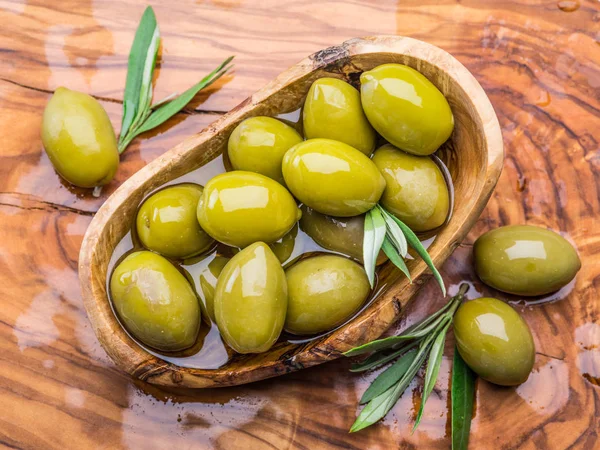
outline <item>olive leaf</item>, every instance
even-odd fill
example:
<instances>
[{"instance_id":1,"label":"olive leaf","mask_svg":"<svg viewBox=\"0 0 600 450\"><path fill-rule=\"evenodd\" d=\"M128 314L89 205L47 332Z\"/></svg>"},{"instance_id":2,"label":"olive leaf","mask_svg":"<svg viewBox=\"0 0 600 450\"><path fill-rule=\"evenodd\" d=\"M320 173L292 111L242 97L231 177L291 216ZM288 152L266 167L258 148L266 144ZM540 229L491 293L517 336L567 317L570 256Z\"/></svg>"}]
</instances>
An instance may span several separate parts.
<instances>
[{"instance_id":1,"label":"olive leaf","mask_svg":"<svg viewBox=\"0 0 600 450\"><path fill-rule=\"evenodd\" d=\"M138 26L128 59L128 68L123 103L123 114L119 142L120 146L133 124L139 123L144 112L152 97L152 88L151 81L160 42L160 35L155 15L152 7L148 6L145 10Z\"/></svg>"},{"instance_id":2,"label":"olive leaf","mask_svg":"<svg viewBox=\"0 0 600 450\"><path fill-rule=\"evenodd\" d=\"M392 220L399 226L408 243L421 257L430 269L441 288L444 296L446 295L446 289L442 278L432 261L426 249L424 248L416 234L405 224L392 214L388 213L379 204L377 208L387 213Z\"/></svg>"},{"instance_id":3,"label":"olive leaf","mask_svg":"<svg viewBox=\"0 0 600 450\"><path fill-rule=\"evenodd\" d=\"M392 215L383 208L379 208L385 220L389 238L397 249L400 256L403 258L407 257L408 250L406 237L398 225L393 218Z\"/></svg>"},{"instance_id":4,"label":"olive leaf","mask_svg":"<svg viewBox=\"0 0 600 450\"><path fill-rule=\"evenodd\" d=\"M364 393L359 402L361 404L367 403L387 390L404 376L412 364L417 355L416 351L413 350L406 353L401 357L391 366L379 375Z\"/></svg>"},{"instance_id":5,"label":"olive leaf","mask_svg":"<svg viewBox=\"0 0 600 450\"><path fill-rule=\"evenodd\" d=\"M349 432L355 432L367 427L375 423L384 417L392 408L413 379L425 360L431 339L427 339L421 343L415 357L404 374L397 383L379 395L375 397L365 406L352 426Z\"/></svg>"},{"instance_id":6,"label":"olive leaf","mask_svg":"<svg viewBox=\"0 0 600 450\"><path fill-rule=\"evenodd\" d=\"M438 376L441 364L447 331L452 321L449 317L445 324L438 333L432 345L428 359L426 372L425 376L421 403L412 432L416 430L420 422L426 402L434 387Z\"/></svg>"},{"instance_id":7,"label":"olive leaf","mask_svg":"<svg viewBox=\"0 0 600 450\"><path fill-rule=\"evenodd\" d=\"M400 335L373 341L345 352L344 356L353 356L373 352L365 360L352 366L351 371L360 372L374 368L399 358L396 362L377 377L365 392L360 400L361 404L368 402L361 412L349 431L356 432L375 423L386 415L403 393L426 360L427 364L421 406L414 425L413 432L419 425L426 402L435 385L440 369L446 336L448 330L469 286L464 282L459 288L458 293L453 297L440 309L426 318L403 331Z\"/></svg>"},{"instance_id":8,"label":"olive leaf","mask_svg":"<svg viewBox=\"0 0 600 450\"><path fill-rule=\"evenodd\" d=\"M385 221L377 208L374 208L365 215L363 245L363 256L365 271L372 289L374 286L376 261L384 240L386 228Z\"/></svg>"},{"instance_id":9,"label":"olive leaf","mask_svg":"<svg viewBox=\"0 0 600 450\"><path fill-rule=\"evenodd\" d=\"M451 392L451 424L452 450L467 450L469 438L474 399L476 375L466 364L455 347L452 371Z\"/></svg>"},{"instance_id":10,"label":"olive leaf","mask_svg":"<svg viewBox=\"0 0 600 450\"><path fill-rule=\"evenodd\" d=\"M395 266L402 271L409 280L410 283L413 283L408 269L405 262L401 255L401 251L394 245L387 235L384 239L382 248L384 252Z\"/></svg>"},{"instance_id":11,"label":"olive leaf","mask_svg":"<svg viewBox=\"0 0 600 450\"><path fill-rule=\"evenodd\" d=\"M135 137L162 124L179 112L194 98L197 93L217 80L234 66L229 65L234 56L228 58L209 74L196 84L179 96L171 95L152 106L152 83L157 55L161 39L155 15L152 7L148 6L144 12L136 33L130 52L128 62L128 68L123 105L123 115L117 150L122 153Z\"/></svg>"}]
</instances>

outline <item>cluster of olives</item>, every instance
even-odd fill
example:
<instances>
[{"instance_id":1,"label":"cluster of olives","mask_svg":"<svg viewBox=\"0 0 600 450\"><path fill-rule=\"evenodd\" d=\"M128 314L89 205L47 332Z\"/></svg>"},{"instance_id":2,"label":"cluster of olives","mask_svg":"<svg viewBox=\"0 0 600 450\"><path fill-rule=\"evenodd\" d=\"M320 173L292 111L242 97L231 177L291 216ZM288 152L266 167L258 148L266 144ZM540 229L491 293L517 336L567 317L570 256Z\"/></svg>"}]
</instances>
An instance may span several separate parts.
<instances>
[{"instance_id":1,"label":"cluster of olives","mask_svg":"<svg viewBox=\"0 0 600 450\"><path fill-rule=\"evenodd\" d=\"M134 251L121 260L111 275L110 290L116 313L129 332L146 345L167 352L187 349L196 343L202 316L216 324L225 342L238 353L257 353L269 350L283 331L297 335L313 335L334 329L352 317L368 300L371 290L362 262L365 213L379 203L416 232L428 232L445 224L452 202L444 175L431 156L450 136L455 122L445 96L418 71L399 64L385 64L360 75L360 90L336 78L320 78L311 85L302 109L302 136L295 127L273 117L254 117L244 120L231 133L226 152L232 170L210 179L204 187L190 183L169 186L150 195L139 208L134 229L143 249ZM581 265L573 247L558 234L532 226L507 226L488 232L475 242L475 268L482 281L498 290L517 295L542 295L559 289L571 281ZM513 385L526 381L534 362L535 348L530 330L518 313L506 303L488 297L464 303L457 311L454 324L458 350L468 365L482 377L497 384ZM225 255L219 251L198 280L204 302L199 304L196 291L174 262L215 253L217 245L231 250ZM329 253L308 253L289 262L298 227ZM377 264L387 260L382 252Z\"/></svg>"},{"instance_id":2,"label":"cluster of olives","mask_svg":"<svg viewBox=\"0 0 600 450\"><path fill-rule=\"evenodd\" d=\"M294 335L312 335L328 331L347 321L365 302L372 291L362 265L364 214L380 203L418 233L442 226L448 215L450 203L449 189L439 167L430 156L449 137L453 128L453 116L444 95L418 71L403 65L387 64L362 74L360 90L337 78L320 78L312 84L303 105L302 126L304 137L291 125L272 117L254 117L244 120L231 132L226 153L232 170L210 179L204 187L189 182L164 188L146 198L137 212L135 232L143 249L126 255L112 272L110 287L113 304L122 323L142 343L163 351L180 351L195 345L203 314L216 323L225 342L238 353L265 352L275 343L283 330ZM232 257L217 256L199 279L205 304L199 303L192 284L173 262L214 252L216 244L234 249ZM285 240L297 233L298 224L319 246L335 253L307 254L284 268L281 263L289 257ZM375 151L380 136L388 142ZM382 253L377 262L381 263L386 259Z\"/></svg>"}]
</instances>

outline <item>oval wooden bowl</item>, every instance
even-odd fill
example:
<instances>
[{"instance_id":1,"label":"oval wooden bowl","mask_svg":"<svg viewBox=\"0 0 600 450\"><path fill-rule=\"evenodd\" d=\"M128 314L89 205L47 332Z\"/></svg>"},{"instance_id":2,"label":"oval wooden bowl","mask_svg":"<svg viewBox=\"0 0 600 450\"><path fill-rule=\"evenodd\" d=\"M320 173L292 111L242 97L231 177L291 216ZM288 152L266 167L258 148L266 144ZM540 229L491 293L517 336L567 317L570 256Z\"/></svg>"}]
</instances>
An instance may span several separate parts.
<instances>
[{"instance_id":1,"label":"oval wooden bowl","mask_svg":"<svg viewBox=\"0 0 600 450\"><path fill-rule=\"evenodd\" d=\"M79 260L79 272L85 308L99 341L118 366L133 376L154 384L200 388L237 385L287 373L338 358L344 351L377 338L399 318L405 305L430 275L421 260L410 261L409 268L416 282L410 284L388 263L379 273L380 280L386 285L386 290L359 315L348 323L330 334L302 345L279 342L268 353L253 355L238 355L222 368L211 370L183 368L167 362L150 354L135 343L121 327L112 311L106 289L107 268L115 246L131 228L138 204L146 194L167 182L201 166L220 154L226 147L229 135L239 122L248 117L260 115L274 116L297 109L313 81L324 76L337 77L356 83L361 72L385 63L400 63L414 67L434 83L447 98L454 113L455 128L451 138L438 153L451 172L455 188L454 210L449 222L441 229L429 250L435 265L439 268L465 236L482 211L498 179L503 163L503 144L499 124L491 104L484 91L467 69L448 53L432 45L409 38L393 36L379 36L353 40L315 53L289 69L200 133L189 138L142 169L116 190L96 214L84 237Z\"/></svg>"}]
</instances>

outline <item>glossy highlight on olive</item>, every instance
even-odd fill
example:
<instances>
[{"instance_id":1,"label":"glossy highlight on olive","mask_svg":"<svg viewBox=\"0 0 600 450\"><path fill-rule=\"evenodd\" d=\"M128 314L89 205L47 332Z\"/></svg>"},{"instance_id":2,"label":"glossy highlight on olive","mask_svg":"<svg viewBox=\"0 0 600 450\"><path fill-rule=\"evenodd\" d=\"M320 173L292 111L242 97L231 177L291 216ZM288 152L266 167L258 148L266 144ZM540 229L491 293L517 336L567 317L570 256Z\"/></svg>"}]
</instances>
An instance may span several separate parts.
<instances>
[{"instance_id":1,"label":"glossy highlight on olive","mask_svg":"<svg viewBox=\"0 0 600 450\"><path fill-rule=\"evenodd\" d=\"M415 155L429 155L436 151L450 136L454 127L454 119L447 99L425 76L413 68L399 64L384 64L362 74L360 78L361 84L361 100L364 111L371 125L389 142L400 149Z\"/></svg>"},{"instance_id":2,"label":"glossy highlight on olive","mask_svg":"<svg viewBox=\"0 0 600 450\"><path fill-rule=\"evenodd\" d=\"M260 353L269 350L279 337L284 325L288 300L288 291L284 272L278 259L265 243L257 242L237 253L225 266L219 276L214 297L214 310L216 322L223 337L229 346L239 353Z\"/></svg>"},{"instance_id":3,"label":"glossy highlight on olive","mask_svg":"<svg viewBox=\"0 0 600 450\"><path fill-rule=\"evenodd\" d=\"M125 327L132 335L143 343L155 349L170 352L183 350L194 345L198 334L201 316L201 312L198 300L186 277L180 272L165 258L149 251L138 251L126 256L114 269L110 281L110 290L115 311Z\"/></svg>"},{"instance_id":4,"label":"glossy highlight on olive","mask_svg":"<svg viewBox=\"0 0 600 450\"><path fill-rule=\"evenodd\" d=\"M60 87L55 92L45 108L42 123L42 141L47 154L56 171L66 180L73 185L89 188L107 184L113 179L119 164L119 156L116 137L107 113L99 102L90 95Z\"/></svg>"},{"instance_id":5,"label":"glossy highlight on olive","mask_svg":"<svg viewBox=\"0 0 600 450\"><path fill-rule=\"evenodd\" d=\"M535 359L535 346L531 332L527 324L515 310L507 304L499 300L491 298L479 298L462 304L455 314L453 324L457 348L466 364L482 378L495 384L509 386L517 385L526 381L533 367Z\"/></svg>"},{"instance_id":6,"label":"glossy highlight on olive","mask_svg":"<svg viewBox=\"0 0 600 450\"><path fill-rule=\"evenodd\" d=\"M348 217L362 214L371 209L377 204L385 187L384 179L373 162L361 152L344 143L328 139L310 139L294 146L285 155L283 161L283 173L287 186L297 199L319 212L333 216Z\"/></svg>"},{"instance_id":7,"label":"glossy highlight on olive","mask_svg":"<svg viewBox=\"0 0 600 450\"><path fill-rule=\"evenodd\" d=\"M271 243L283 237L300 218L301 212L291 194L283 186L266 176L251 172L241 171L233 171L218 175L207 183L198 204L197 217L202 228L211 236L218 241L231 246L242 248L259 241Z\"/></svg>"},{"instance_id":8,"label":"glossy highlight on olive","mask_svg":"<svg viewBox=\"0 0 600 450\"><path fill-rule=\"evenodd\" d=\"M207 250L214 244L214 240L200 227L196 215L197 206L202 193L202 186L190 183L186 183L165 188L153 194L142 203L136 218L136 226L137 234L144 247L171 258L187 258L201 253Z\"/></svg>"},{"instance_id":9,"label":"glossy highlight on olive","mask_svg":"<svg viewBox=\"0 0 600 450\"><path fill-rule=\"evenodd\" d=\"M362 108L359 91L344 81L334 78L325 77L317 80L311 85L303 107L303 122L304 134L307 139L320 138L332 139L350 145L368 156L374 149L376 138L376 134L366 117Z\"/></svg>"},{"instance_id":10,"label":"glossy highlight on olive","mask_svg":"<svg viewBox=\"0 0 600 450\"><path fill-rule=\"evenodd\" d=\"M547 294L558 290L573 280L581 266L580 258L573 246L559 234L544 228L528 225L509 225L489 231L478 238L474 244L473 251L476 273L485 284L504 292L525 296L535 296Z\"/></svg>"}]
</instances>

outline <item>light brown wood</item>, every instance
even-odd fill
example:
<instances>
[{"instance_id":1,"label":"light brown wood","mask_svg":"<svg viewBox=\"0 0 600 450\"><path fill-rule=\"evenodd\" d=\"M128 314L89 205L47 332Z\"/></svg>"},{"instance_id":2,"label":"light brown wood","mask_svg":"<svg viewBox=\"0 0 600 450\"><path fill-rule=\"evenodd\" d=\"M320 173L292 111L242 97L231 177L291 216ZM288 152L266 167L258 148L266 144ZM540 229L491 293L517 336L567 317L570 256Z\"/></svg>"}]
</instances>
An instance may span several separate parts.
<instances>
[{"instance_id":1,"label":"light brown wood","mask_svg":"<svg viewBox=\"0 0 600 450\"><path fill-rule=\"evenodd\" d=\"M114 125L119 128L127 57L135 28L147 2L0 0L0 180L0 439L0 447L27 449L162 449L169 448L244 449L449 449L450 443L448 390L453 342L450 333L438 383L429 400L419 430L411 434L423 383L416 379L383 422L356 434L347 433L358 411L357 400L377 373L349 374L350 361L346 358L272 379L232 388L196 390L159 387L135 380L116 367L99 344L84 310L77 275L78 256L84 233L98 207L130 175L218 117L208 111L225 112L306 55L355 36L402 34L430 42L451 53L472 72L488 94L501 123L506 153L505 166L491 200L473 229L440 270L453 291L463 279L473 285L468 297L492 296L511 302L520 301L480 284L471 267L471 244L482 232L509 223L532 223L563 232L578 248L583 266L574 283L549 301L531 305L513 303L531 327L538 352L532 377L519 388L499 388L479 381L470 449L593 449L599 447L600 361L598 264L600 217L599 183L600 51L598 31L600 4L593 0L580 0L576 12L561 11L557 1L409 0L296 0L292 2L237 0L152 0L164 39L156 99L188 87L229 54L236 54L236 73L194 101L195 114L182 114L156 132L137 139L124 155L117 177L96 200L88 191L69 189L52 169L43 151L38 131L43 107L56 87L63 85L101 97ZM435 283L428 282L407 308L404 317L387 332L393 333L438 308L442 301Z\"/></svg>"},{"instance_id":2,"label":"light brown wood","mask_svg":"<svg viewBox=\"0 0 600 450\"><path fill-rule=\"evenodd\" d=\"M267 352L254 355L237 355L223 367L210 370L180 367L156 357L135 343L120 326L112 310L106 289L109 262L116 246L132 226L132 219L142 199L152 190L201 166L223 152L230 134L240 121L248 117L261 115L274 116L299 109L313 81L324 76L334 76L353 81L364 71L386 63L402 63L417 69L432 81L448 99L456 119L452 138L437 152L452 173L455 195L453 212L447 224L441 229L429 250L434 263L440 266L464 238L483 210L500 174L503 162L503 144L499 125L493 109L484 91L465 67L443 50L421 41L395 36L379 36L361 39L357 38L313 54L292 67L200 133L186 140L154 161L125 182L101 207L90 225L83 242L79 259L79 271L84 303L90 320L100 342L107 352L122 369L136 377L153 384L199 388L239 385L292 372L338 358L344 351L377 338L399 318L406 304L424 282L426 265L422 260L412 261L409 267L415 281L411 285L389 262L378 274L386 288L363 312L342 327L323 337L301 345L280 342Z\"/></svg>"}]
</instances>

